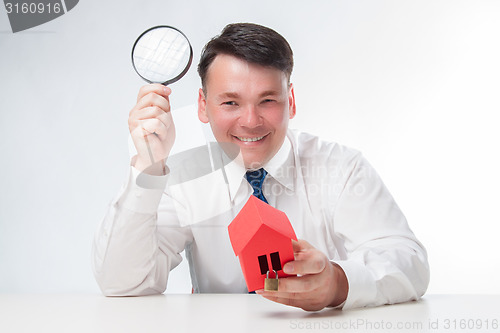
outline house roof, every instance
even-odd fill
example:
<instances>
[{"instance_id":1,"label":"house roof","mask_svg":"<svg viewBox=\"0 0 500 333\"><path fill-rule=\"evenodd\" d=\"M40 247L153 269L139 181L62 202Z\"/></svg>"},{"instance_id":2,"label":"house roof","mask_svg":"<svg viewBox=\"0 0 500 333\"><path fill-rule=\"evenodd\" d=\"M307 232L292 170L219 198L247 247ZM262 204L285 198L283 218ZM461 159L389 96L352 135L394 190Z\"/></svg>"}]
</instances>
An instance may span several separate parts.
<instances>
[{"instance_id":1,"label":"house roof","mask_svg":"<svg viewBox=\"0 0 500 333\"><path fill-rule=\"evenodd\" d=\"M297 240L294 230L285 213L271 206L252 195L241 210L228 227L229 235L234 252L238 256L241 252L249 243L260 229L264 226L282 235L291 239Z\"/></svg>"}]
</instances>

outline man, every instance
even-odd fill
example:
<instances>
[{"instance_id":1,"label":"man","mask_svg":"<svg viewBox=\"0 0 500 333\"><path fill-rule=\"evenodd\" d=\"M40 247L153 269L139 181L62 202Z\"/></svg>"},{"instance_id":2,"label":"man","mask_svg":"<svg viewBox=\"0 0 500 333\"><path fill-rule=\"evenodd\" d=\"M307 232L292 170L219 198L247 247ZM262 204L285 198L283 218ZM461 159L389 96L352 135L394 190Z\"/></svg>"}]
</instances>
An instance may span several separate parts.
<instances>
[{"instance_id":1,"label":"man","mask_svg":"<svg viewBox=\"0 0 500 333\"><path fill-rule=\"evenodd\" d=\"M147 85L140 90L136 105L129 115L129 127L137 152L132 161L128 182L110 208L95 239L93 260L96 279L105 295L142 295L164 292L169 271L182 261L179 253L185 250L189 262L194 292L246 292L245 282L229 241L227 227L253 192L271 205L287 214L299 240L293 243L295 260L284 265L283 271L296 276L280 279L279 291L256 291L261 295L273 301L310 310L319 310L325 307L349 308L393 303L419 299L428 286L429 274L426 252L410 230L403 215L375 171L357 151L332 143L325 142L311 135L288 129L288 123L296 114L294 88L290 80L293 64L292 50L284 38L269 28L252 24L231 24L205 46L198 68L202 83L198 99L198 118L209 125L214 137L223 149L219 150L221 167L209 174L187 176L199 155L172 162L168 159L175 139L175 131L169 103L170 88L159 85ZM245 175L259 171L262 188L252 188ZM217 152L210 152L210 164L216 159Z\"/></svg>"}]
</instances>

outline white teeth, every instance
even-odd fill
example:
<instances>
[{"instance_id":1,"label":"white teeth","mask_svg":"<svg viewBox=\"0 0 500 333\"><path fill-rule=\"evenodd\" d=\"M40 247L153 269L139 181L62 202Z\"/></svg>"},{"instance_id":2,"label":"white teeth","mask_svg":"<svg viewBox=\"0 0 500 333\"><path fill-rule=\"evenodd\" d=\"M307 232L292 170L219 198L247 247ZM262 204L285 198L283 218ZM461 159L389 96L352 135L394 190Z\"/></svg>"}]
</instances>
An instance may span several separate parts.
<instances>
[{"instance_id":1,"label":"white teeth","mask_svg":"<svg viewBox=\"0 0 500 333\"><path fill-rule=\"evenodd\" d=\"M264 138L264 136L260 137L250 138L238 137L236 137L240 140L244 142L253 142L258 141Z\"/></svg>"}]
</instances>

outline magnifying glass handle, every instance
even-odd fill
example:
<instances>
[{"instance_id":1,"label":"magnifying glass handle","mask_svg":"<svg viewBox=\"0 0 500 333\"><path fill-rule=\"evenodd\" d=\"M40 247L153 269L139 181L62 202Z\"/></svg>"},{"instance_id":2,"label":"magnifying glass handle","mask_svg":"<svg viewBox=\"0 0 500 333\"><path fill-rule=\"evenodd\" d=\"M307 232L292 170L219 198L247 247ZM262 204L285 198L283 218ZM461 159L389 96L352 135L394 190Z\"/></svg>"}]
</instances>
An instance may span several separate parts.
<instances>
[{"instance_id":1,"label":"magnifying glass handle","mask_svg":"<svg viewBox=\"0 0 500 333\"><path fill-rule=\"evenodd\" d=\"M150 166L146 168L143 172L150 174L157 174L160 170L157 166L156 164L158 163L154 158L150 143L148 137L149 133L144 129L142 129L144 137L145 142L147 149L150 161ZM162 175L166 175L166 166L163 164L161 167L161 171ZM153 133L153 135L158 135L155 133ZM149 169L149 172L145 170ZM154 170L158 170L155 173Z\"/></svg>"},{"instance_id":2,"label":"magnifying glass handle","mask_svg":"<svg viewBox=\"0 0 500 333\"><path fill-rule=\"evenodd\" d=\"M151 164L152 166L155 163L152 151L150 145L147 135L148 135L148 133L147 131L143 129L143 132L146 145Z\"/></svg>"}]
</instances>

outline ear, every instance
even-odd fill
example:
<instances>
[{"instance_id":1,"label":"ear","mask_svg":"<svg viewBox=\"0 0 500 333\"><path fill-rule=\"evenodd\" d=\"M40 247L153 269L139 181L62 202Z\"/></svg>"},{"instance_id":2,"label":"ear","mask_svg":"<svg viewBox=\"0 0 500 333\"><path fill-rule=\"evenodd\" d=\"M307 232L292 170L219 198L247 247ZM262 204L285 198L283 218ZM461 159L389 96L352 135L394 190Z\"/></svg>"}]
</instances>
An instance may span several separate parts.
<instances>
[{"instance_id":1,"label":"ear","mask_svg":"<svg viewBox=\"0 0 500 333\"><path fill-rule=\"evenodd\" d=\"M209 119L206 110L206 99L203 91L200 87L199 91L198 102L198 117L200 121L204 123L208 123L209 121Z\"/></svg>"},{"instance_id":2,"label":"ear","mask_svg":"<svg viewBox=\"0 0 500 333\"><path fill-rule=\"evenodd\" d=\"M296 113L296 108L294 92L294 88L292 83L290 83L289 91L288 95L289 109L289 119L293 119L295 117Z\"/></svg>"}]
</instances>

